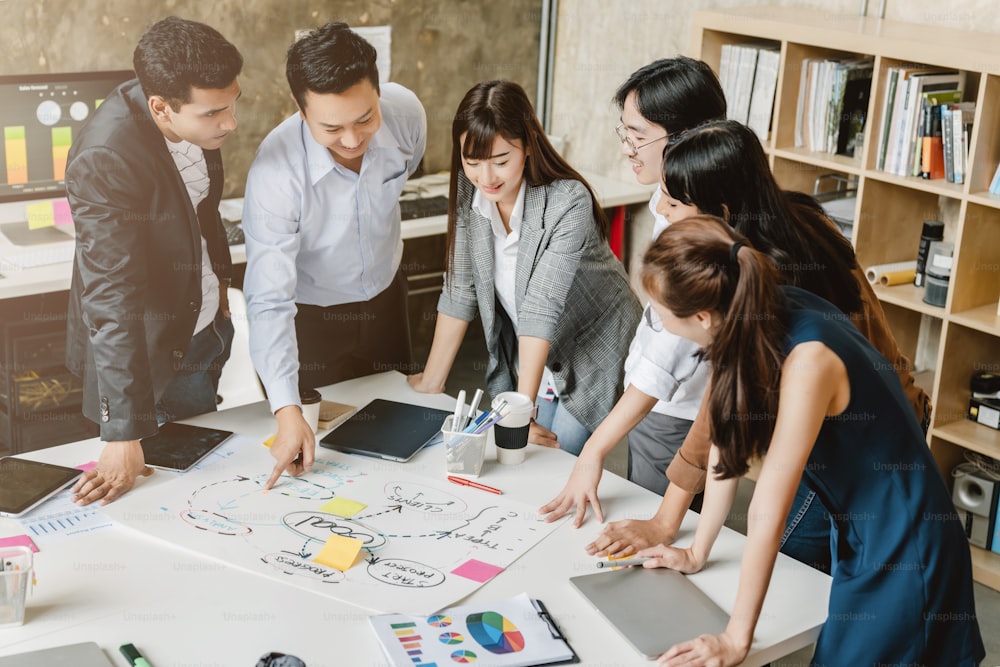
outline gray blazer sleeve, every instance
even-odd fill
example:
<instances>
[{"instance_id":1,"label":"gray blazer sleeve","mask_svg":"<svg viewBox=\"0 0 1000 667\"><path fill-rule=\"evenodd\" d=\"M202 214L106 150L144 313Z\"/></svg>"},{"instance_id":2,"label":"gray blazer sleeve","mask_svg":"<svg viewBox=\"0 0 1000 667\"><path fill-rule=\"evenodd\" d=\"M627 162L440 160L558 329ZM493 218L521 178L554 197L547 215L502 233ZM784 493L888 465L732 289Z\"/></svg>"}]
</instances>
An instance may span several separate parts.
<instances>
[{"instance_id":1,"label":"gray blazer sleeve","mask_svg":"<svg viewBox=\"0 0 1000 667\"><path fill-rule=\"evenodd\" d=\"M555 335L556 326L562 316L590 234L595 231L591 197L583 185L574 181L563 181L547 189L547 199L543 225L551 234L529 278L525 295L519 307L519 335L530 336L552 341Z\"/></svg>"}]
</instances>

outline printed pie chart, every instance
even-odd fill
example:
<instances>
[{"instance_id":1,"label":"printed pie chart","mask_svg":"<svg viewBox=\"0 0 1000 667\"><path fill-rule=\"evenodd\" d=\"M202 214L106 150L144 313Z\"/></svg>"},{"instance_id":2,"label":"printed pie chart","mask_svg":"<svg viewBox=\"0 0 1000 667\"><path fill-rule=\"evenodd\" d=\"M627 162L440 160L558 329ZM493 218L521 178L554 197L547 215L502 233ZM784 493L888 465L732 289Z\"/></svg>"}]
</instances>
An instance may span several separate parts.
<instances>
[{"instance_id":1,"label":"printed pie chart","mask_svg":"<svg viewBox=\"0 0 1000 667\"><path fill-rule=\"evenodd\" d=\"M523 636L512 621L497 612L486 612L470 614L466 620L468 630L473 639L490 652L496 654L505 654L521 651L525 646L525 641Z\"/></svg>"},{"instance_id":2,"label":"printed pie chart","mask_svg":"<svg viewBox=\"0 0 1000 667\"><path fill-rule=\"evenodd\" d=\"M450 626L452 622L451 618L445 615L433 615L427 618L428 625L435 627L445 627Z\"/></svg>"},{"instance_id":3,"label":"printed pie chart","mask_svg":"<svg viewBox=\"0 0 1000 667\"><path fill-rule=\"evenodd\" d=\"M464 636L459 633L455 632L446 632L441 634L438 638L440 642L444 644L451 645L462 643L464 640Z\"/></svg>"},{"instance_id":4,"label":"printed pie chart","mask_svg":"<svg viewBox=\"0 0 1000 667\"><path fill-rule=\"evenodd\" d=\"M451 659L457 663L464 664L472 663L476 661L477 657L475 653L471 651L460 649L450 654Z\"/></svg>"}]
</instances>

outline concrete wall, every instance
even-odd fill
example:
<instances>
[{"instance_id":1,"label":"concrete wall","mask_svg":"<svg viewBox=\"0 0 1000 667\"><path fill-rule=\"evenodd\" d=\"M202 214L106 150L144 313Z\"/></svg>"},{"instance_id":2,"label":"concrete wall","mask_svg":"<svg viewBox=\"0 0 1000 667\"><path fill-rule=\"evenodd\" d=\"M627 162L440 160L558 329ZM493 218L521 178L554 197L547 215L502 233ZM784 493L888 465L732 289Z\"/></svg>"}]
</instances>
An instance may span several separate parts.
<instances>
[{"instance_id":1,"label":"concrete wall","mask_svg":"<svg viewBox=\"0 0 1000 667\"><path fill-rule=\"evenodd\" d=\"M619 143L613 131L618 122L618 110L611 101L614 91L635 69L657 58L688 54L691 16L695 10L764 5L810 7L833 13L859 14L861 0L633 0L613 4L605 0L559 0L556 58L552 96L553 121L551 127L552 134L566 138L566 157L578 168L626 180L633 179L626 161L620 157ZM943 27L1000 33L1000 19L995 0L955 0L946 4L936 0L892 0L887 3L885 19L936 25ZM879 0L868 0L868 16L877 16Z\"/></svg>"},{"instance_id":2,"label":"concrete wall","mask_svg":"<svg viewBox=\"0 0 1000 667\"><path fill-rule=\"evenodd\" d=\"M335 19L354 25L393 25L392 79L414 90L426 106L430 133L424 168L434 171L448 168L451 117L463 94L478 81L502 77L520 82L535 100L541 0L506 0L502 3L447 0L0 0L0 74L131 69L132 53L138 39L148 25L165 16L174 15L211 24L242 51L246 64L240 80L243 92L238 111L239 129L223 146L227 177L226 196L242 195L245 175L257 146L269 130L295 110L284 78L284 55L296 29L314 27Z\"/></svg>"}]
</instances>

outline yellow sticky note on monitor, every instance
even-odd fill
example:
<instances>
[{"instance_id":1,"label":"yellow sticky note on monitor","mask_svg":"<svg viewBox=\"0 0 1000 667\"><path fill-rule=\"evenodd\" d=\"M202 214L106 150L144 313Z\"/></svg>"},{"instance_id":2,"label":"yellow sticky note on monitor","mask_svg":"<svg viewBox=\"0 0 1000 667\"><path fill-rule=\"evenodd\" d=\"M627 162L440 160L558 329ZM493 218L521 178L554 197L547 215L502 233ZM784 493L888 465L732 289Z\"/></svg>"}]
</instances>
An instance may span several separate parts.
<instances>
[{"instance_id":1,"label":"yellow sticky note on monitor","mask_svg":"<svg viewBox=\"0 0 1000 667\"><path fill-rule=\"evenodd\" d=\"M341 571L345 571L352 567L362 547L362 541L338 535L331 535L319 553L312 560L317 563Z\"/></svg>"},{"instance_id":2,"label":"yellow sticky note on monitor","mask_svg":"<svg viewBox=\"0 0 1000 667\"><path fill-rule=\"evenodd\" d=\"M367 504L341 497L336 497L326 503L320 507L320 511L346 518L352 517L359 512L367 507Z\"/></svg>"}]
</instances>

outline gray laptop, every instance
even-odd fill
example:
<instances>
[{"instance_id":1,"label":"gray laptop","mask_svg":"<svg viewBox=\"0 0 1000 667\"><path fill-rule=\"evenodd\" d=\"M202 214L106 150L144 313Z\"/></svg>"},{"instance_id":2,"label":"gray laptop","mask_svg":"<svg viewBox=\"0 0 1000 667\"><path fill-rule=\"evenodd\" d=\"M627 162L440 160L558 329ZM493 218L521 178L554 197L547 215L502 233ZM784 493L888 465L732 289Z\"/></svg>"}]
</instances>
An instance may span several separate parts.
<instances>
[{"instance_id":1,"label":"gray laptop","mask_svg":"<svg viewBox=\"0 0 1000 667\"><path fill-rule=\"evenodd\" d=\"M38 650L0 658L0 667L115 667L114 663L109 660L101 648L94 642L81 643Z\"/></svg>"},{"instance_id":2,"label":"gray laptop","mask_svg":"<svg viewBox=\"0 0 1000 667\"><path fill-rule=\"evenodd\" d=\"M656 657L675 644L695 638L705 633L714 634L722 632L728 623L729 616L683 574L666 568L645 569L641 567L629 567L623 569L571 577L570 581L639 653L648 658Z\"/></svg>"}]
</instances>

